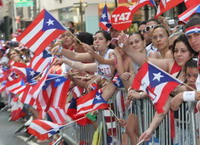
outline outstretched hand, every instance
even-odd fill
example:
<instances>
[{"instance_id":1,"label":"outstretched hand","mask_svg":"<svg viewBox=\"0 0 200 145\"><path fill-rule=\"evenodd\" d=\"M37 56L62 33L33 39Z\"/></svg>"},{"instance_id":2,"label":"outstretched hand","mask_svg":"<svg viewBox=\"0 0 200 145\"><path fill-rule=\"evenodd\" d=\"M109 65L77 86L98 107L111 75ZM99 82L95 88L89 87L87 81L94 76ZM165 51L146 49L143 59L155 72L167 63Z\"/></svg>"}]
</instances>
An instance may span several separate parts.
<instances>
[{"instance_id":1,"label":"outstretched hand","mask_svg":"<svg viewBox=\"0 0 200 145\"><path fill-rule=\"evenodd\" d=\"M143 133L142 134L139 138L139 141L143 141L142 140L146 141L150 140L150 139L152 136L153 131L149 128Z\"/></svg>"}]
</instances>

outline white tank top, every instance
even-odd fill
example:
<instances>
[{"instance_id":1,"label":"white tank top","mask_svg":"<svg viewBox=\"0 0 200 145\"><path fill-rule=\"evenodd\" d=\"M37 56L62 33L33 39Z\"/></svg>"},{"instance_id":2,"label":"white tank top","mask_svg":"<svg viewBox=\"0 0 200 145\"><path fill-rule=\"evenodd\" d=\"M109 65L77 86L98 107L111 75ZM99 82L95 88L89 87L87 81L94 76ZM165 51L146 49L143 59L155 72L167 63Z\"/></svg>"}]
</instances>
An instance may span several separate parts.
<instances>
[{"instance_id":1,"label":"white tank top","mask_svg":"<svg viewBox=\"0 0 200 145\"><path fill-rule=\"evenodd\" d=\"M113 76L110 65L104 64L99 64L97 61L98 66L97 67L97 72L94 74L97 74L107 79L108 80L110 80L112 77ZM112 49L108 49L106 53L104 55L104 59L109 59L109 54L114 51Z\"/></svg>"}]
</instances>

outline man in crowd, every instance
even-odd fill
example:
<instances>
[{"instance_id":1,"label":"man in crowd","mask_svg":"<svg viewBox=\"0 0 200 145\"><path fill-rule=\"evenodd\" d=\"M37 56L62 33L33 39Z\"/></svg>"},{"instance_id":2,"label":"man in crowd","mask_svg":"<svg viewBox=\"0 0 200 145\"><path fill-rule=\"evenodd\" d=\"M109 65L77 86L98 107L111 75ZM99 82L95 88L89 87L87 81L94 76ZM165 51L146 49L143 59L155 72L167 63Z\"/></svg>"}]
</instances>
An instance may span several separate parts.
<instances>
[{"instance_id":1,"label":"man in crowd","mask_svg":"<svg viewBox=\"0 0 200 145\"><path fill-rule=\"evenodd\" d=\"M186 24L185 29L185 35L186 35L191 46L194 51L198 53L198 68L200 73L200 18L193 18ZM171 107L173 110L177 110L180 105L183 101L199 101L200 99L200 75L198 75L198 77L196 81L196 87L197 91L186 91L182 93L180 93L174 97L171 101ZM200 103L197 103L197 108L200 109Z\"/></svg>"}]
</instances>

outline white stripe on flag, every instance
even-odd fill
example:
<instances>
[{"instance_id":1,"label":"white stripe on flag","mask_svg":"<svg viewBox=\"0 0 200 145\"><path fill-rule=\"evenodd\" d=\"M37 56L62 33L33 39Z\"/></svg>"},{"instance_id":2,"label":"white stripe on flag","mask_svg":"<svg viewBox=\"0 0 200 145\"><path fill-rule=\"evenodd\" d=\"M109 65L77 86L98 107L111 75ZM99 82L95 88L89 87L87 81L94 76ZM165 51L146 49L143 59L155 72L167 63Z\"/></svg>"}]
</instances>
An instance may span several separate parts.
<instances>
[{"instance_id":1,"label":"white stripe on flag","mask_svg":"<svg viewBox=\"0 0 200 145\"><path fill-rule=\"evenodd\" d=\"M165 86L168 82L164 83L161 84L156 86L154 92L158 97L157 97L153 100L152 101L153 104L155 104L159 99L162 93L162 91Z\"/></svg>"},{"instance_id":2,"label":"white stripe on flag","mask_svg":"<svg viewBox=\"0 0 200 145\"><path fill-rule=\"evenodd\" d=\"M196 10L198 6L196 7L190 11L179 18L179 19L183 21L192 15Z\"/></svg>"},{"instance_id":3,"label":"white stripe on flag","mask_svg":"<svg viewBox=\"0 0 200 145\"><path fill-rule=\"evenodd\" d=\"M42 19L28 34L24 37L23 38L20 42L23 44L25 44L30 41L33 37L35 37L36 34L41 30L43 26L43 21L45 20Z\"/></svg>"},{"instance_id":4,"label":"white stripe on flag","mask_svg":"<svg viewBox=\"0 0 200 145\"><path fill-rule=\"evenodd\" d=\"M88 107L92 105L93 101L93 99L91 99L86 102L77 106L77 111L78 111L84 107L87 107L88 105Z\"/></svg>"},{"instance_id":5,"label":"white stripe on flag","mask_svg":"<svg viewBox=\"0 0 200 145\"><path fill-rule=\"evenodd\" d=\"M141 84L139 90L141 90L146 91L147 85L148 87L150 83L149 80L149 72L147 72L141 81L141 83L142 83L144 84ZM144 83L142 82L146 82Z\"/></svg>"},{"instance_id":6,"label":"white stripe on flag","mask_svg":"<svg viewBox=\"0 0 200 145\"><path fill-rule=\"evenodd\" d=\"M49 35L53 33L53 32L57 30L55 29L51 29L46 31L37 39L37 41L29 48L33 51L31 52L35 52L36 48L37 50L38 48L44 41L48 39Z\"/></svg>"},{"instance_id":7,"label":"white stripe on flag","mask_svg":"<svg viewBox=\"0 0 200 145\"><path fill-rule=\"evenodd\" d=\"M14 94L17 94L21 91L27 87L25 86L23 86L11 92Z\"/></svg>"},{"instance_id":8,"label":"white stripe on flag","mask_svg":"<svg viewBox=\"0 0 200 145\"><path fill-rule=\"evenodd\" d=\"M33 128L31 129L35 130L41 134L43 134L47 133L47 130L46 130L40 126L34 123L31 123L30 128Z\"/></svg>"},{"instance_id":9,"label":"white stripe on flag","mask_svg":"<svg viewBox=\"0 0 200 145\"><path fill-rule=\"evenodd\" d=\"M62 122L59 117L57 113L54 108L50 108L50 110L52 114L56 120L56 123L62 123Z\"/></svg>"},{"instance_id":10,"label":"white stripe on flag","mask_svg":"<svg viewBox=\"0 0 200 145\"><path fill-rule=\"evenodd\" d=\"M64 81L63 83L58 86L57 86L54 99L53 102L53 106L57 106L55 107L59 106L59 101L62 96L61 97L62 88L63 90Z\"/></svg>"}]
</instances>

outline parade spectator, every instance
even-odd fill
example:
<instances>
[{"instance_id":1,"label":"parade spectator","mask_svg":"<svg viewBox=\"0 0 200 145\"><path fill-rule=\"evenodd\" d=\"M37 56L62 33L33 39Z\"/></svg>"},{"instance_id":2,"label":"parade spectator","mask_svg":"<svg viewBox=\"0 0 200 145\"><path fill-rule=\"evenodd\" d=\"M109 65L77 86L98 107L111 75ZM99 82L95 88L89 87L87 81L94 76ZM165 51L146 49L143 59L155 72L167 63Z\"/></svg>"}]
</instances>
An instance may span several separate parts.
<instances>
[{"instance_id":1,"label":"parade spectator","mask_svg":"<svg viewBox=\"0 0 200 145\"><path fill-rule=\"evenodd\" d=\"M200 41L199 43L200 37L200 30L197 29L200 27L200 19L198 18L192 18L186 25L185 30L185 34L193 50L199 54L200 50ZM199 74L198 77L196 81L196 88L198 92L194 91L180 93L175 96L176 100L174 103L175 99L171 101L172 109L176 110L180 105L183 101L195 101L195 100L199 101L200 99L199 87L199 83L200 79L199 78ZM188 29L191 29L190 33L189 33ZM190 94L190 97L186 97L189 96L186 94ZM196 27L197 31L195 29ZM198 58L199 60L199 55ZM198 68L199 70L199 65Z\"/></svg>"},{"instance_id":2,"label":"parade spectator","mask_svg":"<svg viewBox=\"0 0 200 145\"><path fill-rule=\"evenodd\" d=\"M68 25L68 29L73 33L75 33L76 29L75 31L75 25L73 21L70 21L66 24Z\"/></svg>"},{"instance_id":3,"label":"parade spectator","mask_svg":"<svg viewBox=\"0 0 200 145\"><path fill-rule=\"evenodd\" d=\"M180 92L187 91L191 91L191 89L192 88L194 89L196 89L195 83L198 76L198 69L197 62L197 58L193 58L187 62L185 66L185 74L186 72L185 76L187 84L187 85L191 87L191 88L189 88L188 87L183 85L182 88L179 88L178 92L176 92L177 95L179 91ZM172 101L171 99L171 103L170 105L171 109L175 111L178 110L179 106L179 105L183 103L183 99L178 95L177 96L173 96Z\"/></svg>"},{"instance_id":4,"label":"parade spectator","mask_svg":"<svg viewBox=\"0 0 200 145\"><path fill-rule=\"evenodd\" d=\"M168 30L165 27L161 26L157 26L153 29L152 34L152 42L153 46L155 46L157 48L159 53L160 53L160 57L161 59L168 58L172 58L172 55L170 50L169 49L169 44L168 40L169 34ZM157 55L157 52L152 52L156 54L154 55Z\"/></svg>"},{"instance_id":5,"label":"parade spectator","mask_svg":"<svg viewBox=\"0 0 200 145\"><path fill-rule=\"evenodd\" d=\"M143 21L139 23L138 32L142 34L146 42L146 35L145 31L146 27L146 21Z\"/></svg>"},{"instance_id":6,"label":"parade spectator","mask_svg":"<svg viewBox=\"0 0 200 145\"><path fill-rule=\"evenodd\" d=\"M174 56L174 59L162 59L158 61L156 60L158 59L149 58L150 61L155 64L160 68L170 73L175 75L179 79L183 81L185 80L185 76L184 69L185 63L194 56L195 53L194 52L190 46L185 36L186 35L182 35L177 39L175 40L172 51ZM152 134L155 130L166 115L168 111L170 106L169 104L170 99L168 99L164 107L164 112L159 114L156 112L148 129L140 136L139 140L149 140ZM128 91L128 95L129 97L133 97L137 99L145 96L145 94L140 94L140 92L137 92L133 90ZM178 68L177 66L178 64Z\"/></svg>"},{"instance_id":7,"label":"parade spectator","mask_svg":"<svg viewBox=\"0 0 200 145\"><path fill-rule=\"evenodd\" d=\"M152 32L155 27L161 24L160 23L158 20L154 19L149 19L149 21L148 19L146 23L145 34L146 46L146 50L152 52L153 52L157 51L156 47L152 45Z\"/></svg>"}]
</instances>

